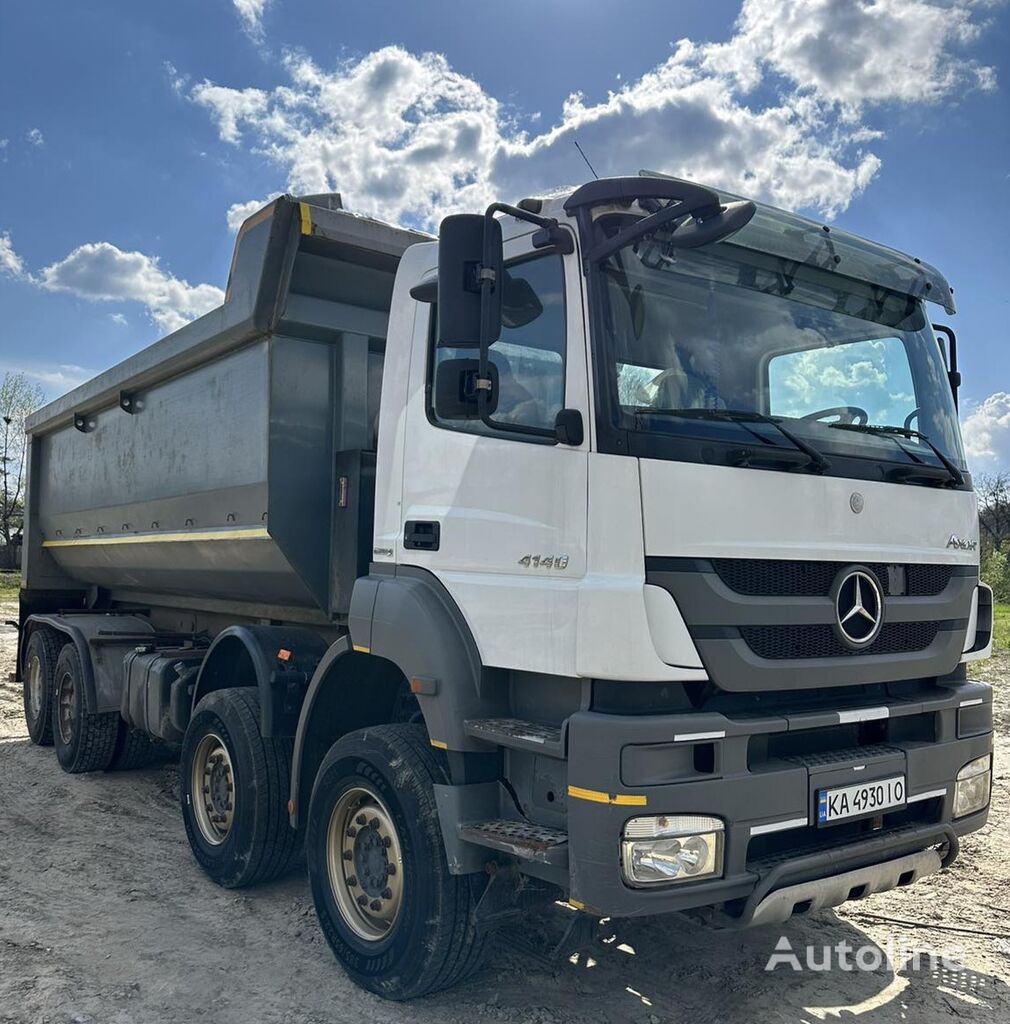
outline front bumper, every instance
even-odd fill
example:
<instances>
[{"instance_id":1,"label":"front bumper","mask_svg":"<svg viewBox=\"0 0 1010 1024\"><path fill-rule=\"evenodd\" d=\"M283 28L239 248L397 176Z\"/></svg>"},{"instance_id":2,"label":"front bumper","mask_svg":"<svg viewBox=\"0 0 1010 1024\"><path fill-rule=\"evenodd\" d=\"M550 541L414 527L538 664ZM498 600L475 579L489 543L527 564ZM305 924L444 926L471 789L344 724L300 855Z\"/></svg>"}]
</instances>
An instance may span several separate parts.
<instances>
[{"instance_id":1,"label":"front bumper","mask_svg":"<svg viewBox=\"0 0 1010 1024\"><path fill-rule=\"evenodd\" d=\"M851 872L863 872L868 892L901 883L908 870L875 872L865 870L934 848L949 862L957 852L957 837L982 827L989 809L952 822L955 775L964 764L991 751L991 689L981 682L957 682L934 688L927 697L891 698L886 704L775 714L725 715L711 712L642 717L580 711L567 721L568 789L567 807L570 898L607 916L638 916L717 906L726 917L747 925L767 897L785 887L809 884ZM643 889L630 887L622 876L619 851L625 821L647 814L696 814L717 816L726 823L724 869L722 878ZM907 806L882 816L817 827L816 796L819 789L899 775L906 775ZM821 889L832 896L844 882Z\"/></svg>"}]
</instances>

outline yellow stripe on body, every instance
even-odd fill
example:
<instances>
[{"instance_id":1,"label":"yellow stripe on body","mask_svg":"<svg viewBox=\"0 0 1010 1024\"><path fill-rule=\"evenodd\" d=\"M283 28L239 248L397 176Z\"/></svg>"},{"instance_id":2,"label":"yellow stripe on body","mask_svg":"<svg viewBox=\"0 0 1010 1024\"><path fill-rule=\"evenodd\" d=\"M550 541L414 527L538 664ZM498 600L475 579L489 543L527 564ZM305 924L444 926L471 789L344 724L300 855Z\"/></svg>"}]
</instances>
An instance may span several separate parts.
<instances>
[{"instance_id":1,"label":"yellow stripe on body","mask_svg":"<svg viewBox=\"0 0 1010 1024\"><path fill-rule=\"evenodd\" d=\"M192 542L239 540L260 540L271 539L268 530L264 527L244 529L196 530L174 532L101 535L63 539L44 540L41 545L45 548L133 544Z\"/></svg>"},{"instance_id":2,"label":"yellow stripe on body","mask_svg":"<svg viewBox=\"0 0 1010 1024\"><path fill-rule=\"evenodd\" d=\"M439 749L447 750L448 746L447 742L434 739L430 739L430 745Z\"/></svg>"},{"instance_id":3,"label":"yellow stripe on body","mask_svg":"<svg viewBox=\"0 0 1010 1024\"><path fill-rule=\"evenodd\" d=\"M605 792L586 789L569 784L567 792L570 797L603 804L625 806L647 806L647 796L640 794L621 794L611 795Z\"/></svg>"},{"instance_id":4,"label":"yellow stripe on body","mask_svg":"<svg viewBox=\"0 0 1010 1024\"><path fill-rule=\"evenodd\" d=\"M312 235L312 222L308 204L303 202L299 202L300 224L300 230L303 235Z\"/></svg>"}]
</instances>

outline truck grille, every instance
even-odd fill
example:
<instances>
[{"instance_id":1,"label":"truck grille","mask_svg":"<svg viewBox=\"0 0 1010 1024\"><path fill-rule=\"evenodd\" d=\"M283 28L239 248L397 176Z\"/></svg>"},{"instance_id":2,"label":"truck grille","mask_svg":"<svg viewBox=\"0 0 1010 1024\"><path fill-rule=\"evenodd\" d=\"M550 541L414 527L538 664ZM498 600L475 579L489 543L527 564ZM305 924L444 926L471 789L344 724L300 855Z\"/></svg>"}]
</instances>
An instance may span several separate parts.
<instances>
[{"instance_id":1,"label":"truck grille","mask_svg":"<svg viewBox=\"0 0 1010 1024\"><path fill-rule=\"evenodd\" d=\"M840 642L830 624L753 626L740 626L740 633L750 649L759 657L766 659L802 659L825 658L880 654L912 653L924 650L935 641L941 622L885 623L874 642L865 648L855 650Z\"/></svg>"},{"instance_id":2,"label":"truck grille","mask_svg":"<svg viewBox=\"0 0 1010 1024\"><path fill-rule=\"evenodd\" d=\"M852 567L853 563L824 561L746 559L713 559L712 566L724 584L735 592L749 596L828 596L835 580L843 569ZM905 579L905 593L909 596L936 596L946 588L952 578L954 566L947 564L920 564L894 565L886 563L868 563L867 567L877 576L888 595L900 594L894 583L903 575Z\"/></svg>"}]
</instances>

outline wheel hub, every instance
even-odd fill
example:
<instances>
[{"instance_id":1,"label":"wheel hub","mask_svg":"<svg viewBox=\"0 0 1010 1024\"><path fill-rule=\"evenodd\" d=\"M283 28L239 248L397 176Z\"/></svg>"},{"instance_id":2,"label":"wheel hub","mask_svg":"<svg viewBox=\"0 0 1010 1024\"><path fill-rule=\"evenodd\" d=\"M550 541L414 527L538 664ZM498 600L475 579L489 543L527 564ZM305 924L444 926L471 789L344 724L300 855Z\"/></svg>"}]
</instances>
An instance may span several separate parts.
<instances>
[{"instance_id":1,"label":"wheel hub","mask_svg":"<svg viewBox=\"0 0 1010 1024\"><path fill-rule=\"evenodd\" d=\"M327 861L331 890L344 922L359 937L368 941L378 941L388 933L398 917L403 898L402 848L392 816L378 796L365 787L355 787L345 792L334 807L327 832Z\"/></svg>"},{"instance_id":2,"label":"wheel hub","mask_svg":"<svg viewBox=\"0 0 1010 1024\"><path fill-rule=\"evenodd\" d=\"M75 683L73 677L70 673L65 673L60 680L58 690L58 722L61 740L66 746L73 741L75 709Z\"/></svg>"},{"instance_id":3,"label":"wheel hub","mask_svg":"<svg viewBox=\"0 0 1010 1024\"><path fill-rule=\"evenodd\" d=\"M33 653L29 659L27 676L29 704L31 714L34 720L38 718L42 710L42 671L41 662L37 654Z\"/></svg>"},{"instance_id":4,"label":"wheel hub","mask_svg":"<svg viewBox=\"0 0 1010 1024\"><path fill-rule=\"evenodd\" d=\"M191 798L197 825L204 839L213 846L225 841L231 829L235 811L235 785L232 761L223 740L215 734L211 733L202 738L193 757L191 777Z\"/></svg>"}]
</instances>

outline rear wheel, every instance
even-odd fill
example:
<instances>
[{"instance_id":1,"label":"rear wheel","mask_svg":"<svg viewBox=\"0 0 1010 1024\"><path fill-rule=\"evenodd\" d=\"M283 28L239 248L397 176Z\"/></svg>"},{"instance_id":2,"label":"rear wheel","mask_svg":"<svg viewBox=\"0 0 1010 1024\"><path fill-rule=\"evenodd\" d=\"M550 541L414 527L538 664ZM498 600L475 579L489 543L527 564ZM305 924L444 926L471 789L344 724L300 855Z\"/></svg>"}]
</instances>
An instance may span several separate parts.
<instances>
[{"instance_id":1,"label":"rear wheel","mask_svg":"<svg viewBox=\"0 0 1010 1024\"><path fill-rule=\"evenodd\" d=\"M482 962L484 939L475 933L472 917L481 880L448 873L433 785L448 782L443 759L431 749L423 726L406 724L375 727L348 734L331 747L317 774L309 807L306 852L310 882L318 919L335 955L356 983L388 999L406 1000L449 987L471 974Z\"/></svg>"},{"instance_id":2,"label":"rear wheel","mask_svg":"<svg viewBox=\"0 0 1010 1024\"><path fill-rule=\"evenodd\" d=\"M67 643L61 650L56 664L52 703L52 732L58 760L64 771L73 774L106 769L113 757L120 721L118 713L95 713L86 711L84 673L80 657L73 643Z\"/></svg>"},{"instance_id":3,"label":"rear wheel","mask_svg":"<svg viewBox=\"0 0 1010 1024\"><path fill-rule=\"evenodd\" d=\"M32 631L27 644L24 659L23 682L24 712L30 738L35 745L48 746L53 744L52 709L52 697L57 660L65 638L50 627L39 627Z\"/></svg>"},{"instance_id":4,"label":"rear wheel","mask_svg":"<svg viewBox=\"0 0 1010 1024\"><path fill-rule=\"evenodd\" d=\"M139 769L150 766L164 759L166 755L165 747L140 730L128 726L124 721L120 721L117 739L113 756L108 769L112 771Z\"/></svg>"},{"instance_id":5,"label":"rear wheel","mask_svg":"<svg viewBox=\"0 0 1010 1024\"><path fill-rule=\"evenodd\" d=\"M290 826L287 813L292 747L291 739L266 739L259 733L260 705L255 688L231 688L210 693L200 701L187 728L180 760L181 804L187 836L197 862L212 879L226 888L237 888L269 880L284 873L300 853L301 836Z\"/></svg>"}]
</instances>

